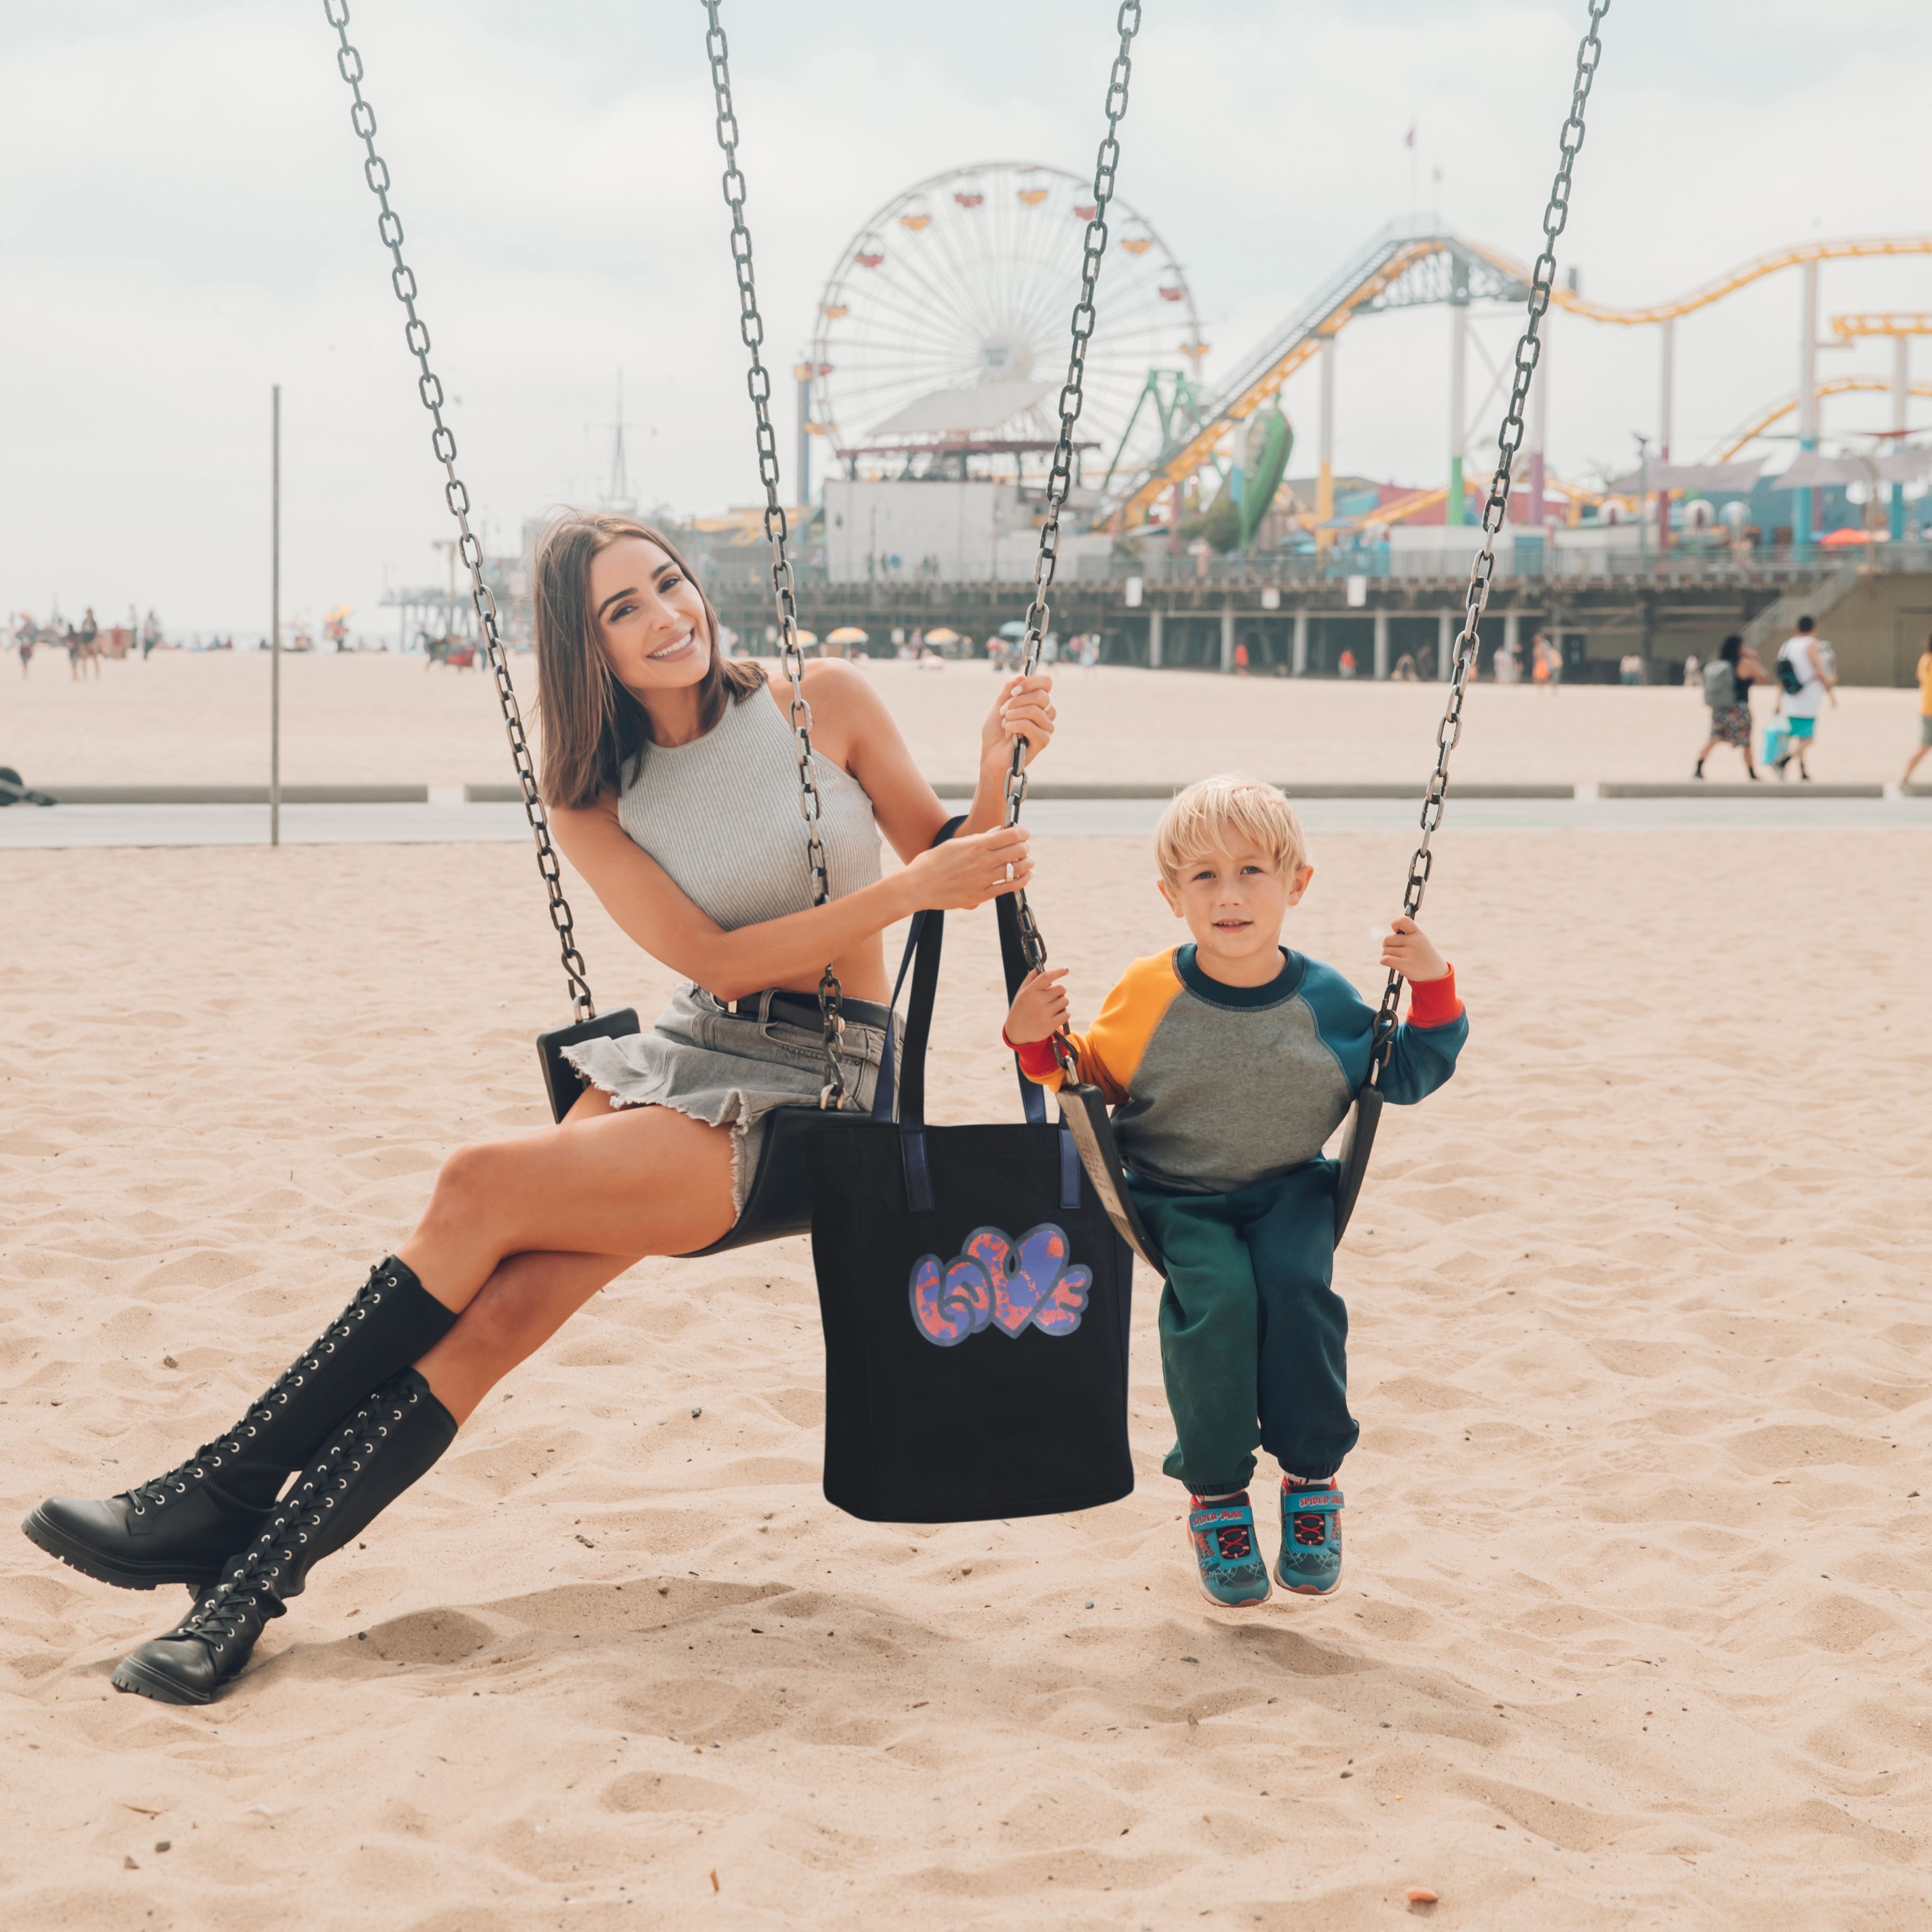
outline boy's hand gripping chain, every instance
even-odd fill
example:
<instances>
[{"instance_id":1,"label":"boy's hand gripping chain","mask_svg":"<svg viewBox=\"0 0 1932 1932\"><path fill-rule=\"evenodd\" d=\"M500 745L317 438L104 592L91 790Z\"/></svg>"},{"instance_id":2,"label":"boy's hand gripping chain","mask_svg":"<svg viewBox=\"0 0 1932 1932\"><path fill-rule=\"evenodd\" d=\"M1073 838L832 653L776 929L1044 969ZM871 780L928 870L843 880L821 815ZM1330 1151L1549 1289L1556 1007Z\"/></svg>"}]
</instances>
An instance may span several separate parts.
<instances>
[{"instance_id":1,"label":"boy's hand gripping chain","mask_svg":"<svg viewBox=\"0 0 1932 1932\"><path fill-rule=\"evenodd\" d=\"M1085 354L1095 322L1094 294L1108 235L1106 218L1120 157L1118 131L1128 105L1132 44L1141 24L1142 0L1124 0L1116 17L1119 40L1106 98L1106 130L1097 152L1093 196L1094 212L1085 230L1079 298L1072 314L1070 368L1059 400L1060 425L1052 461L1023 650L1022 676L1036 672L1050 614L1048 598L1056 572L1059 522L1071 481L1073 433L1082 408ZM1024 740L1015 737L1005 786L1005 825L1016 827L1028 788ZM1019 931L1030 970L1043 970L1048 956L1023 887L1012 894ZM1075 1070L1063 1035L1051 1035L1052 1048L1064 1072Z\"/></svg>"},{"instance_id":2,"label":"boy's hand gripping chain","mask_svg":"<svg viewBox=\"0 0 1932 1932\"><path fill-rule=\"evenodd\" d=\"M1584 112L1601 51L1599 28L1612 0L1589 0L1589 23L1578 51L1572 103L1559 139L1559 160L1542 224L1545 242L1532 272L1526 327L1516 348L1509 406L1498 436L1498 456L1481 520L1484 538L1466 588L1465 620L1454 647L1449 697L1437 734L1438 755L1426 789L1420 818L1421 838L1412 856L1403 898L1403 914L1413 920L1420 910L1432 862L1430 841L1442 818L1450 756L1460 736L1463 701L1478 662L1480 622L1485 610L1493 572L1495 542L1505 521L1514 463L1525 434L1525 413L1530 386L1541 352L1540 326L1550 305L1556 274L1556 244L1566 225L1574 163L1584 140ZM1370 1084L1378 1084L1393 1048L1402 974L1391 969L1375 1019L1371 1046Z\"/></svg>"},{"instance_id":3,"label":"boy's hand gripping chain","mask_svg":"<svg viewBox=\"0 0 1932 1932\"><path fill-rule=\"evenodd\" d=\"M458 553L469 572L472 606L492 672L562 958L576 1020L585 1023L596 1018L584 962L574 939L572 915L562 888L560 868L499 629L494 595L483 579L482 545L468 524L469 495L455 470L456 440L443 418L444 389L429 362L430 336L417 312L417 281L402 255L403 227L389 201L389 170L375 148L376 117L361 91L364 69L359 52L348 39L349 0L323 0L326 19L338 34L338 69L352 92L352 126L364 145L364 178L380 205L378 234L392 256L392 285L406 314L406 342L418 365L418 393L434 424L432 450L446 472L446 502L459 529Z\"/></svg>"},{"instance_id":4,"label":"boy's hand gripping chain","mask_svg":"<svg viewBox=\"0 0 1932 1932\"><path fill-rule=\"evenodd\" d=\"M755 296L751 237L743 215L747 187L735 156L740 134L732 100L726 35L719 20L719 0L703 0L708 22L706 43L716 100L717 140L725 158L722 192L732 217L730 243L740 298L741 336L750 356L747 387L754 410L759 471L766 497L764 525L771 554L771 572L782 654L793 693L788 712L794 735L814 906L824 906L831 899L826 857L820 831L823 807L813 771L810 710L802 693L802 656L799 640L792 571L787 552L788 522L778 492L779 472L775 435L770 418L770 379L760 356L764 328ZM818 987L826 1079L819 1097L821 1108L838 1108L848 1104L847 1083L837 1049L844 1028L840 982L827 964Z\"/></svg>"}]
</instances>

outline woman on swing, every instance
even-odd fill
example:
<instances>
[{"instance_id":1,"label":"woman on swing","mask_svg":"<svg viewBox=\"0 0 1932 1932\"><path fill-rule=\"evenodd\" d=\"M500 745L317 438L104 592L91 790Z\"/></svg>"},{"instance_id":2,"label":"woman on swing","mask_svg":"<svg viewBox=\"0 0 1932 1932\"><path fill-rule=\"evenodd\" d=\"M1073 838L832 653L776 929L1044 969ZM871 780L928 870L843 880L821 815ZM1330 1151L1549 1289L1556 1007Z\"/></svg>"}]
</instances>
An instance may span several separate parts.
<instances>
[{"instance_id":1,"label":"woman on swing","mask_svg":"<svg viewBox=\"0 0 1932 1932\"><path fill-rule=\"evenodd\" d=\"M946 814L863 675L834 660L806 668L831 901L813 905L788 702L755 665L722 658L716 615L671 544L646 526L623 517L569 514L547 532L536 562L535 612L544 792L558 842L629 937L690 980L650 1033L568 1048L586 1087L560 1126L457 1150L443 1164L423 1218L398 1253L378 1262L350 1306L230 1429L172 1471L104 1501L50 1498L22 1525L32 1541L91 1577L128 1588L186 1583L196 1599L186 1620L122 1660L115 1685L172 1702L206 1703L237 1672L316 1561L347 1543L438 1460L487 1391L599 1289L644 1256L687 1255L721 1238L736 1220L772 1108L817 1102L825 1072L817 987L827 960L844 990L840 1059L854 1096L869 1102L888 1018L883 931L919 908L971 908L1028 881L1026 835L1003 826L1004 784L1013 738L1034 756L1053 734L1048 678L1008 680L981 729L977 789L960 835L933 848ZM880 830L905 863L881 878Z\"/></svg>"}]
</instances>

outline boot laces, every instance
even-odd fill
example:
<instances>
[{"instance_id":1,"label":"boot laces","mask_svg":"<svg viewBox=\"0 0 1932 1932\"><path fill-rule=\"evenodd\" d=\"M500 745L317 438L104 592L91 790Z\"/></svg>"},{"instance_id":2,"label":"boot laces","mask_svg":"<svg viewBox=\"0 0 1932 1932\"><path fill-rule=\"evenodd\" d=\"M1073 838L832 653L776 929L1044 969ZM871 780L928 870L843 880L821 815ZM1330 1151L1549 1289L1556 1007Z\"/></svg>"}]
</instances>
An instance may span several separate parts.
<instances>
[{"instance_id":1,"label":"boot laces","mask_svg":"<svg viewBox=\"0 0 1932 1932\"><path fill-rule=\"evenodd\" d=\"M345 1310L253 1406L232 1431L205 1444L173 1468L126 1492L136 1515L146 1514L148 1508L158 1508L206 1479L210 1470L220 1468L228 1456L241 1456L246 1442L274 1418L276 1408L286 1402L289 1391L301 1385L307 1373L319 1370L322 1358L336 1347L398 1282L396 1276L380 1263L372 1268L368 1280Z\"/></svg>"},{"instance_id":2,"label":"boot laces","mask_svg":"<svg viewBox=\"0 0 1932 1932\"><path fill-rule=\"evenodd\" d=\"M364 1466L361 1457L374 1454L376 1438L404 1413L401 1406L369 1402L360 1408L275 1510L249 1549L179 1628L179 1635L201 1636L218 1643L233 1635L250 1615L270 1618L283 1613L282 1594L312 1532L320 1527ZM380 1408L389 1407L390 1414L380 1421L376 1418Z\"/></svg>"}]
</instances>

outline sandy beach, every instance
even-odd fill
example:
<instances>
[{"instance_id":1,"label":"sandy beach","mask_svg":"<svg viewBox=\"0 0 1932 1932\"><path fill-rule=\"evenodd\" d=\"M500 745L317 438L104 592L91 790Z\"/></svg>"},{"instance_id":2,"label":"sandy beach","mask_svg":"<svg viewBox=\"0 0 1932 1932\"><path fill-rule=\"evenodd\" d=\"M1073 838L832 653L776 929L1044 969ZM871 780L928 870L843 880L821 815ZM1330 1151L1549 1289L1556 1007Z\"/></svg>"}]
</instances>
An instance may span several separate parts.
<instances>
[{"instance_id":1,"label":"sandy beach","mask_svg":"<svg viewBox=\"0 0 1932 1932\"><path fill-rule=\"evenodd\" d=\"M805 1242L633 1270L487 1402L430 1478L314 1580L223 1702L180 1710L112 1694L114 1663L184 1604L88 1583L10 1534L0 1539L0 1754L16 1829L0 1846L0 1919L22 1928L517 1932L534 1928L1906 1928L1932 1917L1928 1354L1932 1350L1924 962L1932 950L1932 833L1778 829L1444 835L1425 923L1456 964L1474 1030L1457 1078L1430 1104L1394 1116L1337 1273L1353 1314L1347 1576L1337 1597L1223 1614L1199 1601L1183 1541L1147 1276L1135 1306L1132 1496L1082 1516L925 1529L860 1524L824 1502L818 1310ZM0 965L0 1462L10 1522L49 1491L95 1496L164 1468L230 1420L409 1227L448 1148L543 1120L530 1036L560 1018L560 988L525 850L479 845L0 854L8 928ZM1066 679L1054 776L1183 776L1226 764L1333 778L1419 776L1440 691L1256 684L1218 725L1219 680L1124 672ZM43 664L7 706L47 778L254 778L266 666L244 658L115 664L90 688ZM375 658L290 666L290 776L463 782L499 776L501 742L482 680ZM1680 776L1696 744L1694 693L1484 689L1464 748L1472 778ZM1036 905L1084 1017L1127 958L1172 941L1142 840L1042 839ZM1012 1118L990 914L958 920L936 1033L935 1114ZM1375 932L1396 902L1407 840L1356 833L1318 841L1316 882L1288 936L1373 989ZM959 772L989 676L877 668L930 772ZM1821 731L1820 777L1894 778L1912 694L1854 691ZM601 1000L654 1011L672 986L578 890L579 925Z\"/></svg>"},{"instance_id":2,"label":"sandy beach","mask_svg":"<svg viewBox=\"0 0 1932 1932\"><path fill-rule=\"evenodd\" d=\"M1232 766L1282 782L1421 783L1432 764L1444 692L1439 686L1258 678L1240 680L1238 705L1218 673L1061 667L1054 690L1063 726L1047 777L1060 782L1185 781ZM0 666L0 758L37 783L266 783L268 768L270 662L262 653L170 653L104 664L100 681L71 681L64 657L40 653L25 681L11 664ZM419 657L288 655L284 658L283 776L290 783L402 783L449 786L508 780L512 772L492 682L484 673L428 668ZM1579 685L1552 692L1483 684L1478 712L1456 756L1464 782L1671 782L1687 779L1708 720L1697 690ZM922 766L934 780L970 778L975 729L994 680L984 660L931 671L891 662L865 661ZM1820 722L1812 767L1821 782L1895 782L1917 736L1916 690L1846 688ZM535 660L518 655L512 668L526 713L534 713ZM1724 748L1709 763L1713 779L1742 779L1742 760ZM1754 694L1760 726L1771 715L1772 693Z\"/></svg>"}]
</instances>

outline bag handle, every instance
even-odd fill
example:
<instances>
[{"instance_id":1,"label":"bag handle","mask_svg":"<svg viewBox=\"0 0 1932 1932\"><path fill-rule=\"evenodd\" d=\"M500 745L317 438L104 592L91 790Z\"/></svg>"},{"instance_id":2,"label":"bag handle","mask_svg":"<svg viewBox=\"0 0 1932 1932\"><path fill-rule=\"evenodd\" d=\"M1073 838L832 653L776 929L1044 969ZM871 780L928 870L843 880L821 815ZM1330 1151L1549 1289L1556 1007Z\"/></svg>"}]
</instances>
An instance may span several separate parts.
<instances>
[{"instance_id":1,"label":"bag handle","mask_svg":"<svg viewBox=\"0 0 1932 1932\"><path fill-rule=\"evenodd\" d=\"M872 1114L874 1120L896 1120L903 1128L917 1130L924 1127L925 1064L944 943L944 912L924 909L914 915L893 990L886 1045L875 1085ZM1002 894L995 899L996 921L1009 1000L1016 997L1028 970L1012 894ZM1042 1090L1020 1071L1016 1054L1015 1067L1024 1118L1030 1125L1048 1124ZM913 977L901 1054L892 1052L900 996L909 971ZM932 842L935 848L952 837L965 820L962 814L947 820Z\"/></svg>"},{"instance_id":2,"label":"bag handle","mask_svg":"<svg viewBox=\"0 0 1932 1932\"><path fill-rule=\"evenodd\" d=\"M908 1210L929 1212L934 1204L928 1160L924 1118L925 1061L944 943L944 913L927 908L914 914L894 986L880 1069L876 1078L872 1118L898 1125ZM1004 970L1010 1000L1028 970L1013 895L998 896L995 906ZM1060 1208L1076 1213L1082 1205L1082 1168L1075 1138L1063 1117L1058 1136ZM1016 1054L1015 1066L1024 1119L1030 1125L1047 1125L1044 1095L1020 1069ZM910 970L912 980L902 1054L895 1054L899 999ZM952 837L964 820L956 817L942 827L934 845Z\"/></svg>"}]
</instances>

